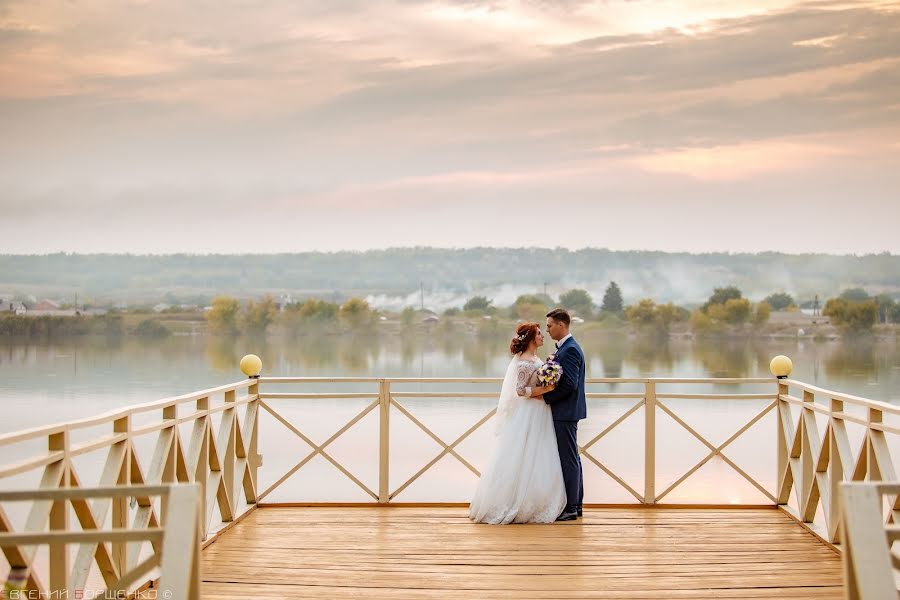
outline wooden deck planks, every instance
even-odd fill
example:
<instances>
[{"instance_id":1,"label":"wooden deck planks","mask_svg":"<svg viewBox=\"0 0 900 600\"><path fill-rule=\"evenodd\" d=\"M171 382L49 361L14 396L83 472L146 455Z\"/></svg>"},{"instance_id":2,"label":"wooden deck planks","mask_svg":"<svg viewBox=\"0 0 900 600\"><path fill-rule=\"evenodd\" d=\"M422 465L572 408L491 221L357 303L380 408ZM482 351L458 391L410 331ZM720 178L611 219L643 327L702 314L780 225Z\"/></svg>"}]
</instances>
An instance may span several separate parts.
<instances>
[{"instance_id":1,"label":"wooden deck planks","mask_svg":"<svg viewBox=\"0 0 900 600\"><path fill-rule=\"evenodd\" d=\"M547 525L488 526L471 524L461 508L260 508L203 551L203 596L214 600L265 598L538 598L842 598L842 582L840 557L780 511L768 509L587 509L582 521Z\"/></svg>"}]
</instances>

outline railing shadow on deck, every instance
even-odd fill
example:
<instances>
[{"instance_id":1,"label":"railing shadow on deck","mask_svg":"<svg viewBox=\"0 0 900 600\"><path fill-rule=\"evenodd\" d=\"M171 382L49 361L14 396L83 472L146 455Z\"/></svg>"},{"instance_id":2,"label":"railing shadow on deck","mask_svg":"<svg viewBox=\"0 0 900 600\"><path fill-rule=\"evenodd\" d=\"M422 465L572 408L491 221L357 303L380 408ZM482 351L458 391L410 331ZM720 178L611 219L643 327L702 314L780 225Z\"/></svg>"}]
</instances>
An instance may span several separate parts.
<instances>
[{"instance_id":1,"label":"railing shadow on deck","mask_svg":"<svg viewBox=\"0 0 900 600\"><path fill-rule=\"evenodd\" d=\"M412 487L446 458L456 462L469 474L467 484L454 484L456 496L467 497L480 475L473 454L484 459L484 446L462 448L493 419L500 378L345 378L261 377L116 411L92 418L0 436L0 449L13 461L0 465L1 486L44 491L89 486L134 486L195 482L200 489L199 530L204 547L276 493L288 493L284 504L323 504L295 496L285 483L317 461L332 466L334 476L350 482L368 504L401 505ZM842 481L896 481L890 447L897 441L899 406L820 389L795 380L768 378L589 378L589 418L582 427L580 445L587 478L596 474L608 482L601 492L588 491L586 504L618 506L605 495L614 485L636 506L672 506L696 474L713 462L734 475L735 481L716 481L717 489L742 484L766 505L782 509L829 544L838 543L842 517L838 489ZM136 504L117 497L96 521L108 520L117 528L145 529L160 524L162 507L132 494ZM469 403L480 411L470 427L450 435L438 431L412 404L419 401ZM351 467L334 451L335 443L364 420L377 418L376 435L355 450L378 472L366 475ZM401 423L426 436L436 448L434 454L398 452L391 435ZM671 468L671 455L680 453L663 439L676 429L699 450L688 468ZM334 429L314 422L324 414L308 408L322 401L361 408L335 412L353 416ZM732 451L751 432L764 437L751 470ZM697 424L697 416L715 419L726 413L742 414L741 422L719 426L715 437ZM134 559L125 545L113 545L114 558L121 566ZM16 532L15 515L0 512L0 523L6 532ZM721 505L729 503L694 494L690 501L698 505ZM439 495L424 502L447 504L450 495ZM94 556L92 568L103 573L103 557ZM265 444L270 467L263 469L261 446ZM19 550L3 548L10 565ZM290 450L289 440L298 440L301 451ZM599 452L602 445L612 443L614 451Z\"/></svg>"}]
</instances>

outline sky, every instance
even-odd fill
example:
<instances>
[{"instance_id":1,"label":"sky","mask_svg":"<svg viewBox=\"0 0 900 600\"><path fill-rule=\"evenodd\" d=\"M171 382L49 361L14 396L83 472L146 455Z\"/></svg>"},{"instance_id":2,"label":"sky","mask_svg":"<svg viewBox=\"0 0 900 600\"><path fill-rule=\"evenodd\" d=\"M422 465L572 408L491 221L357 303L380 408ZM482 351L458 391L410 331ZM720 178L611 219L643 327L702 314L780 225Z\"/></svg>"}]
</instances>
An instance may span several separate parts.
<instances>
[{"instance_id":1,"label":"sky","mask_svg":"<svg viewBox=\"0 0 900 600\"><path fill-rule=\"evenodd\" d=\"M170 253L288 252L418 246L598 247L674 251L900 253L900 1L683 0L160 0L0 0L0 253L97 252Z\"/></svg>"}]
</instances>

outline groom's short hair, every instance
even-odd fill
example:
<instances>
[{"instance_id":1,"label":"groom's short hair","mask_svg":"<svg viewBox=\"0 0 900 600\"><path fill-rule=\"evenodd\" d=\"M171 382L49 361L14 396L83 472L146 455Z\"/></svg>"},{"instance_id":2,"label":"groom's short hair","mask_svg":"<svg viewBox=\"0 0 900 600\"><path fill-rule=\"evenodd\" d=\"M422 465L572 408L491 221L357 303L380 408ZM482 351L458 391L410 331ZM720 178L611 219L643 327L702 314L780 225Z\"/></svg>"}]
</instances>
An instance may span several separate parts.
<instances>
[{"instance_id":1,"label":"groom's short hair","mask_svg":"<svg viewBox=\"0 0 900 600\"><path fill-rule=\"evenodd\" d=\"M567 327L570 326L571 320L569 313L564 309L560 308L556 308L546 314L546 317L551 318L559 322L564 323Z\"/></svg>"}]
</instances>

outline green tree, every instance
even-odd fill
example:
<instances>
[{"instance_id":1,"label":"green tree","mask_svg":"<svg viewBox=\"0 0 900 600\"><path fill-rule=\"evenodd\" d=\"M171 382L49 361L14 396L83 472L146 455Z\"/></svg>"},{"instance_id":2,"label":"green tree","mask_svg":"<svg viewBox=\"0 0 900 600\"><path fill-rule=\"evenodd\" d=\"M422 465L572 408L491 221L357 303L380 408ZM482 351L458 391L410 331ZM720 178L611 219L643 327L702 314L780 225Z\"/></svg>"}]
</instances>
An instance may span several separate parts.
<instances>
[{"instance_id":1,"label":"green tree","mask_svg":"<svg viewBox=\"0 0 900 600\"><path fill-rule=\"evenodd\" d=\"M320 322L329 321L333 321L337 319L340 307L337 304L317 299L310 299L298 306L298 314L303 320Z\"/></svg>"},{"instance_id":2,"label":"green tree","mask_svg":"<svg viewBox=\"0 0 900 600\"><path fill-rule=\"evenodd\" d=\"M272 297L268 295L258 302L252 300L248 300L240 316L241 326L244 333L260 335L265 333L269 325L275 318L277 314L277 310L275 302Z\"/></svg>"},{"instance_id":3,"label":"green tree","mask_svg":"<svg viewBox=\"0 0 900 600\"><path fill-rule=\"evenodd\" d=\"M468 299L463 308L464 311L479 311L484 312L488 311L491 307L492 302L486 296L475 296L469 299Z\"/></svg>"},{"instance_id":4,"label":"green tree","mask_svg":"<svg viewBox=\"0 0 900 600\"><path fill-rule=\"evenodd\" d=\"M740 298L733 298L726 301L724 304L711 306L709 311L710 315L732 325L740 325L746 322L749 318L751 314L751 305L748 299ZM713 314L713 310L718 309L716 308L721 307L721 317L717 314Z\"/></svg>"},{"instance_id":5,"label":"green tree","mask_svg":"<svg viewBox=\"0 0 900 600\"><path fill-rule=\"evenodd\" d=\"M858 302L865 301L870 299L870 295L862 288L857 287L853 288L846 289L842 292L839 298L850 301L854 301Z\"/></svg>"},{"instance_id":6,"label":"green tree","mask_svg":"<svg viewBox=\"0 0 900 600\"><path fill-rule=\"evenodd\" d=\"M162 338L171 335L171 331L163 324L153 319L144 319L135 328L133 332L134 334L142 337L155 338Z\"/></svg>"},{"instance_id":7,"label":"green tree","mask_svg":"<svg viewBox=\"0 0 900 600\"><path fill-rule=\"evenodd\" d=\"M768 302L764 301L756 305L753 317L753 321L754 325L759 326L764 325L770 318L772 307Z\"/></svg>"},{"instance_id":8,"label":"green tree","mask_svg":"<svg viewBox=\"0 0 900 600\"><path fill-rule=\"evenodd\" d=\"M763 302L768 304L771 310L782 311L795 304L794 298L789 294L782 292L769 295Z\"/></svg>"},{"instance_id":9,"label":"green tree","mask_svg":"<svg viewBox=\"0 0 900 600\"><path fill-rule=\"evenodd\" d=\"M626 307L623 312L629 322L640 328L654 327L660 334L668 331L671 324L685 320L689 317L688 311L671 303L657 305L652 299L642 299L637 304Z\"/></svg>"},{"instance_id":10,"label":"green tree","mask_svg":"<svg viewBox=\"0 0 900 600\"><path fill-rule=\"evenodd\" d=\"M240 304L238 300L234 298L225 296L220 296L213 299L212 303L212 307L206 314L206 318L210 333L218 335L232 335L237 333L237 321L240 308Z\"/></svg>"},{"instance_id":11,"label":"green tree","mask_svg":"<svg viewBox=\"0 0 900 600\"><path fill-rule=\"evenodd\" d=\"M540 304L545 306L549 306L549 304L546 300L547 297L540 294L525 294L518 296L514 302L513 306L524 304Z\"/></svg>"},{"instance_id":12,"label":"green tree","mask_svg":"<svg viewBox=\"0 0 900 600\"><path fill-rule=\"evenodd\" d=\"M715 332L722 329L722 324L717 321L715 321L705 312L701 309L695 309L691 315L691 328L695 333L700 334Z\"/></svg>"},{"instance_id":13,"label":"green tree","mask_svg":"<svg viewBox=\"0 0 900 600\"><path fill-rule=\"evenodd\" d=\"M703 312L708 312L709 307L716 305L723 305L730 300L738 300L742 298L742 293L737 287L731 286L726 287L715 288L713 293L708 300L702 307Z\"/></svg>"},{"instance_id":14,"label":"green tree","mask_svg":"<svg viewBox=\"0 0 900 600\"><path fill-rule=\"evenodd\" d=\"M544 296L533 294L527 294L518 296L510 311L511 317L526 321L540 322L549 310Z\"/></svg>"},{"instance_id":15,"label":"green tree","mask_svg":"<svg viewBox=\"0 0 900 600\"><path fill-rule=\"evenodd\" d=\"M875 300L857 301L848 300L841 297L828 300L822 314L830 318L832 323L849 333L857 333L869 331L873 328L878 316L878 305Z\"/></svg>"},{"instance_id":16,"label":"green tree","mask_svg":"<svg viewBox=\"0 0 900 600\"><path fill-rule=\"evenodd\" d=\"M408 306L403 309L401 313L401 322L404 327L411 327L415 321L416 311L414 307Z\"/></svg>"},{"instance_id":17,"label":"green tree","mask_svg":"<svg viewBox=\"0 0 900 600\"><path fill-rule=\"evenodd\" d=\"M651 299L642 299L637 304L626 307L624 312L627 320L633 324L640 326L646 326L654 324L656 317L656 303Z\"/></svg>"},{"instance_id":18,"label":"green tree","mask_svg":"<svg viewBox=\"0 0 900 600\"><path fill-rule=\"evenodd\" d=\"M292 334L296 334L303 328L316 327L332 323L336 321L339 309L338 305L333 303L316 299L309 299L301 303L292 303L285 306L285 310L278 317L279 322Z\"/></svg>"},{"instance_id":19,"label":"green tree","mask_svg":"<svg viewBox=\"0 0 900 600\"><path fill-rule=\"evenodd\" d=\"M541 302L548 307L554 306L557 304L551 296L547 294L541 293L537 293L532 296L537 299Z\"/></svg>"},{"instance_id":20,"label":"green tree","mask_svg":"<svg viewBox=\"0 0 900 600\"><path fill-rule=\"evenodd\" d=\"M622 313L624 304L621 291L617 283L613 281L609 285L605 291L601 307L601 311L613 313Z\"/></svg>"},{"instance_id":21,"label":"green tree","mask_svg":"<svg viewBox=\"0 0 900 600\"><path fill-rule=\"evenodd\" d=\"M358 327L371 324L374 315L369 306L368 302L359 298L351 298L340 307L340 319L351 327Z\"/></svg>"},{"instance_id":22,"label":"green tree","mask_svg":"<svg viewBox=\"0 0 900 600\"><path fill-rule=\"evenodd\" d=\"M559 302L562 307L575 313L584 318L589 318L592 313L593 307L593 301L589 293L583 289L572 289L562 294L559 299Z\"/></svg>"},{"instance_id":23,"label":"green tree","mask_svg":"<svg viewBox=\"0 0 900 600\"><path fill-rule=\"evenodd\" d=\"M667 330L672 323L685 321L690 318L690 312L682 307L676 305L671 302L666 304L661 304L656 306L656 315L657 321Z\"/></svg>"}]
</instances>

